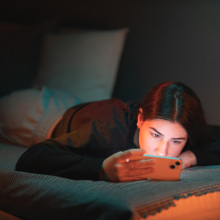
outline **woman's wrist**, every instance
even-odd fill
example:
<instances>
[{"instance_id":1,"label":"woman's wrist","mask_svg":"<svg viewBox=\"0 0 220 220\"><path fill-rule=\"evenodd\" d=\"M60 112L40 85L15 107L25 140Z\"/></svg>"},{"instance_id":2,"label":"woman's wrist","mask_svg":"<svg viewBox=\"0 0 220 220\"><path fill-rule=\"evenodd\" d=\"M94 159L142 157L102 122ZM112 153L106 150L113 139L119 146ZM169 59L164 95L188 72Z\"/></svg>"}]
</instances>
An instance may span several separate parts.
<instances>
[{"instance_id":1,"label":"woman's wrist","mask_svg":"<svg viewBox=\"0 0 220 220\"><path fill-rule=\"evenodd\" d=\"M182 169L189 168L189 167L197 165L197 160L195 155L192 151L188 150L183 152L179 155L179 157L182 161Z\"/></svg>"}]
</instances>

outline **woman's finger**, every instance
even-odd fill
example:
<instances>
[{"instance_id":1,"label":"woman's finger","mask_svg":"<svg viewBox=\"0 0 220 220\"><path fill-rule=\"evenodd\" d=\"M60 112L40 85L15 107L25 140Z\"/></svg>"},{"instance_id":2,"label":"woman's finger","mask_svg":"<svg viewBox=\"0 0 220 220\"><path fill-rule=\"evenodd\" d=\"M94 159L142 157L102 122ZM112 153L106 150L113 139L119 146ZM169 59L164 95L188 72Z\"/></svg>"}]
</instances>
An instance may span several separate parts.
<instances>
[{"instance_id":1,"label":"woman's finger","mask_svg":"<svg viewBox=\"0 0 220 220\"><path fill-rule=\"evenodd\" d=\"M118 155L117 160L117 162L125 162L129 160L138 156L144 156L142 155L146 152L142 149L129 149L131 150L127 150Z\"/></svg>"},{"instance_id":2,"label":"woman's finger","mask_svg":"<svg viewBox=\"0 0 220 220\"><path fill-rule=\"evenodd\" d=\"M144 169L128 170L124 170L119 177L118 180L122 182L125 181L144 180L148 179L148 175L152 173L153 171L154 173L154 168L150 167L149 167Z\"/></svg>"},{"instance_id":3,"label":"woman's finger","mask_svg":"<svg viewBox=\"0 0 220 220\"><path fill-rule=\"evenodd\" d=\"M124 162L120 164L125 167L127 169L136 169L147 168L154 165L155 163L153 159L143 159L139 160L129 160L128 162Z\"/></svg>"}]
</instances>

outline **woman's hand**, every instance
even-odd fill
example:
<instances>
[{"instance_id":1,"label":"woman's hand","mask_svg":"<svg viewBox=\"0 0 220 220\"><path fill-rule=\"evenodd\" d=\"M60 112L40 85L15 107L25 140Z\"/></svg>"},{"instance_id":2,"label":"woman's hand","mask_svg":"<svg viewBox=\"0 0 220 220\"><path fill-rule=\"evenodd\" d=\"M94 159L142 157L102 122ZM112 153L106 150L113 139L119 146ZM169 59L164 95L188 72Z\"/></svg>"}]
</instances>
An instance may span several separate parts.
<instances>
[{"instance_id":1,"label":"woman's hand","mask_svg":"<svg viewBox=\"0 0 220 220\"><path fill-rule=\"evenodd\" d=\"M153 160L149 159L137 159L138 156L142 156L146 152L142 149L131 149L123 152L119 152L112 155L103 161L103 169L101 173L101 179L103 180L115 182L121 182L130 181L143 180L147 178L147 174L154 172L153 166L154 162Z\"/></svg>"},{"instance_id":2,"label":"woman's hand","mask_svg":"<svg viewBox=\"0 0 220 220\"><path fill-rule=\"evenodd\" d=\"M182 161L182 169L188 168L197 164L197 160L195 154L189 150L182 152L179 156L179 157Z\"/></svg>"}]
</instances>

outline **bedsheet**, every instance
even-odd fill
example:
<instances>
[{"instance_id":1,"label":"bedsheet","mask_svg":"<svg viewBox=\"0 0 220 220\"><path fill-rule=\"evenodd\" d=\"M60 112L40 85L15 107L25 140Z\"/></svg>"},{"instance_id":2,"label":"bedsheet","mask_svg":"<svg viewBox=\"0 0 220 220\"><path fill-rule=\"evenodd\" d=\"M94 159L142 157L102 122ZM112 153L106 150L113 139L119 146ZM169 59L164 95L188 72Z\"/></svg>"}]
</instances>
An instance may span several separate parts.
<instances>
[{"instance_id":1,"label":"bedsheet","mask_svg":"<svg viewBox=\"0 0 220 220\"><path fill-rule=\"evenodd\" d=\"M73 180L52 176L27 173L12 170L19 154L26 149L22 148L18 152L15 146L6 145L4 149L0 144L0 209L13 215L28 220L43 220L74 219L130 219L134 220L145 219L153 220L161 218L164 219L167 214L169 220L174 219L175 215L170 216L172 209L177 210L181 201L189 202L192 199L196 200L197 208L202 217L203 214L207 216L203 211L202 205L199 205L198 198L203 198L207 195L214 201L219 201L220 181L220 166L214 166L194 167L184 170L181 174L180 181L140 181L121 183L113 183L101 181L79 180ZM2 160L7 160L7 158L15 159L10 166L5 166ZM220 219L220 213L216 211L216 206L211 206L208 212L214 212ZM184 204L184 209L191 209L191 205ZM208 207L209 200L206 200L203 205ZM13 148L11 156L6 152ZM210 197L211 195L215 195L217 200ZM15 150L17 155L12 154Z\"/></svg>"}]
</instances>

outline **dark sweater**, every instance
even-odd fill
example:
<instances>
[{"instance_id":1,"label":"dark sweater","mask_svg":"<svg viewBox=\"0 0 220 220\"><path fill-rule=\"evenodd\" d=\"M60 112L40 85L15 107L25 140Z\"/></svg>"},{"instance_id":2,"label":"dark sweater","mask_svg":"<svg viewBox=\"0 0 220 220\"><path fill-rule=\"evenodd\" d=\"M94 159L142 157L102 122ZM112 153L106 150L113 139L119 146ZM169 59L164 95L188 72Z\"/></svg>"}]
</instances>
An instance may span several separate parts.
<instances>
[{"instance_id":1,"label":"dark sweater","mask_svg":"<svg viewBox=\"0 0 220 220\"><path fill-rule=\"evenodd\" d=\"M123 151L127 149L137 148L133 142L134 133L136 129L136 118L135 113L137 108L137 104L126 104L119 100L115 99L108 100L82 104L72 108L67 111L53 133L53 138L44 141L33 146L24 153L17 162L16 170L44 174L49 174L74 179L87 179L98 180L104 159L113 154L119 151Z\"/></svg>"},{"instance_id":2,"label":"dark sweater","mask_svg":"<svg viewBox=\"0 0 220 220\"><path fill-rule=\"evenodd\" d=\"M104 159L117 152L133 148L138 148L133 144L133 139L137 121L136 112L138 105L134 103L124 103L115 99L82 104L74 107L70 109L64 114L63 118L57 126L53 133L53 138L44 141L35 145L26 151L19 159L16 166L16 170L42 174L46 174L64 177L72 179L83 179L100 180L99 176ZM194 149L189 149L197 156L197 165L203 165L220 164L220 141L218 140L212 143L207 143Z\"/></svg>"}]
</instances>

